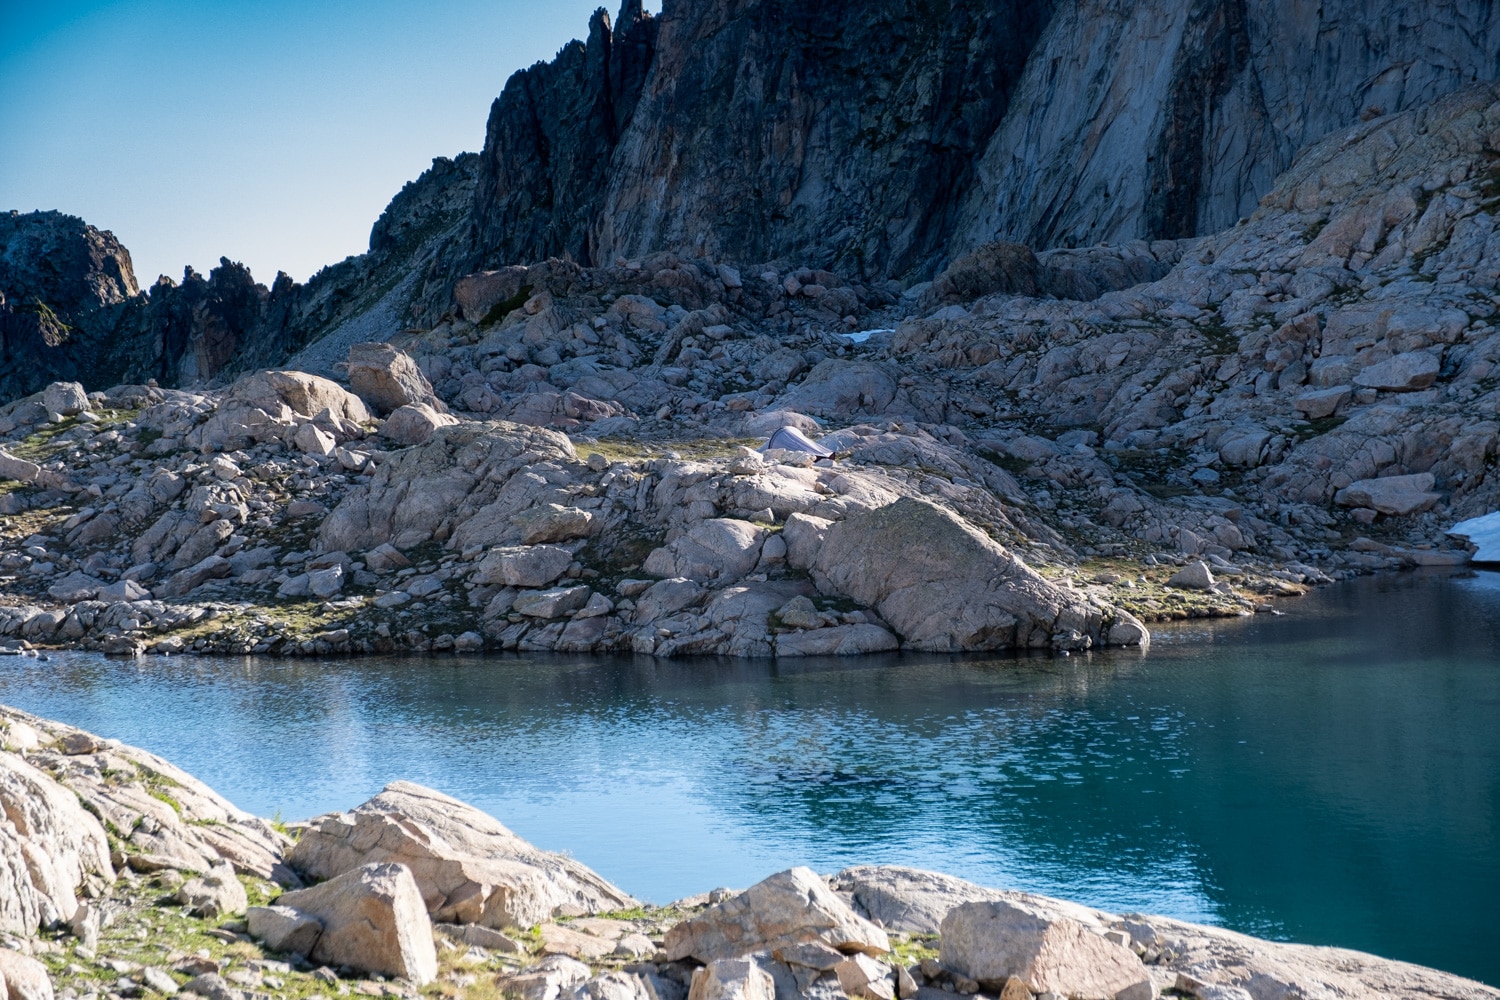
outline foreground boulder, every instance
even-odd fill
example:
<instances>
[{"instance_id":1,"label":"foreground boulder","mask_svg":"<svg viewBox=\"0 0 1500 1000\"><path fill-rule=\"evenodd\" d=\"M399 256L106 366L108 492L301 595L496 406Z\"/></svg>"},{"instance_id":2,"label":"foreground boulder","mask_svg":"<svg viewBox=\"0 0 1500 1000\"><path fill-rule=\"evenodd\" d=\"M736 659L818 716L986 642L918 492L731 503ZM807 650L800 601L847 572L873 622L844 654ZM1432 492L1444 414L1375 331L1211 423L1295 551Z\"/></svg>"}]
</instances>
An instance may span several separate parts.
<instances>
[{"instance_id":1,"label":"foreground boulder","mask_svg":"<svg viewBox=\"0 0 1500 1000\"><path fill-rule=\"evenodd\" d=\"M216 871L232 880L232 871L298 887L297 877L281 863L281 853L291 843L264 820L242 812L202 782L154 754L0 705L0 745L12 749L0 751L0 930L27 931L54 920L68 921L75 915L78 888L99 891L115 878L105 827L121 832L126 860L135 871L177 870L192 875ZM225 890L243 892L236 883Z\"/></svg>"},{"instance_id":2,"label":"foreground boulder","mask_svg":"<svg viewBox=\"0 0 1500 1000\"><path fill-rule=\"evenodd\" d=\"M535 848L486 814L459 801L413 783L396 782L350 813L334 813L314 820L287 858L292 867L315 879L334 878L371 863L399 863L411 872L425 905L435 921L458 924L472 923L499 929L513 926L528 927L556 916L575 916L635 906L638 902L578 862Z\"/></svg>"},{"instance_id":3,"label":"foreground boulder","mask_svg":"<svg viewBox=\"0 0 1500 1000\"><path fill-rule=\"evenodd\" d=\"M49 412L64 416L72 416L91 410L87 393L79 382L54 382L43 391L43 404Z\"/></svg>"},{"instance_id":4,"label":"foreground boulder","mask_svg":"<svg viewBox=\"0 0 1500 1000\"><path fill-rule=\"evenodd\" d=\"M247 893L230 866L225 865L211 870L202 876L188 880L178 889L177 901L187 907L196 915L212 920L228 915L244 913L248 905Z\"/></svg>"},{"instance_id":5,"label":"foreground boulder","mask_svg":"<svg viewBox=\"0 0 1500 1000\"><path fill-rule=\"evenodd\" d=\"M27 934L44 925L71 920L80 904L75 893L87 874L97 874L113 881L107 838L100 821L83 809L78 796L17 755L0 750L0 933ZM21 738L19 719L0 731L0 745ZM26 725L26 737L34 741L40 734Z\"/></svg>"},{"instance_id":6,"label":"foreground boulder","mask_svg":"<svg viewBox=\"0 0 1500 1000\"><path fill-rule=\"evenodd\" d=\"M350 347L348 359L348 375L351 387L356 395L378 414L384 416L401 407L418 403L441 413L447 413L447 406L437 398L430 383L409 354L387 343L357 343Z\"/></svg>"},{"instance_id":7,"label":"foreground boulder","mask_svg":"<svg viewBox=\"0 0 1500 1000\"><path fill-rule=\"evenodd\" d=\"M766 533L764 529L740 519L710 519L694 526L690 530L667 545L652 552L641 567L646 573L663 578L685 578L699 582L730 582L738 579L753 570L760 558L760 549Z\"/></svg>"},{"instance_id":8,"label":"foreground boulder","mask_svg":"<svg viewBox=\"0 0 1500 1000\"><path fill-rule=\"evenodd\" d=\"M1076 920L1027 903L999 900L965 903L953 908L941 923L941 964L974 980L987 989L1002 990L1012 977L1018 978L1031 993L1051 992L1078 1000L1113 1000L1125 996L1150 1000L1155 995L1145 966L1131 950L1090 930Z\"/></svg>"},{"instance_id":9,"label":"foreground boulder","mask_svg":"<svg viewBox=\"0 0 1500 1000\"><path fill-rule=\"evenodd\" d=\"M431 925L410 869L398 864L370 864L355 869L312 888L287 893L280 897L279 905L315 918L324 926L308 957L315 962L336 966L347 965L363 971L405 978L419 987L437 976L437 961Z\"/></svg>"},{"instance_id":10,"label":"foreground boulder","mask_svg":"<svg viewBox=\"0 0 1500 1000\"><path fill-rule=\"evenodd\" d=\"M1405 516L1431 508L1442 499L1440 494L1432 492L1435 482L1434 476L1430 472L1355 481L1336 493L1335 502L1342 506L1369 508L1386 515Z\"/></svg>"},{"instance_id":11,"label":"foreground boulder","mask_svg":"<svg viewBox=\"0 0 1500 1000\"><path fill-rule=\"evenodd\" d=\"M249 907L246 914L249 934L272 951L306 956L311 954L323 929L323 924L318 918L284 905Z\"/></svg>"},{"instance_id":12,"label":"foreground boulder","mask_svg":"<svg viewBox=\"0 0 1500 1000\"><path fill-rule=\"evenodd\" d=\"M962 903L999 898L1000 893L948 875L898 866L855 866L839 872L830 879L830 885L850 902L854 911L890 930L909 933L936 934L944 917L956 906Z\"/></svg>"},{"instance_id":13,"label":"foreground boulder","mask_svg":"<svg viewBox=\"0 0 1500 1000\"><path fill-rule=\"evenodd\" d=\"M35 959L5 948L0 948L0 997L9 1000L53 1000L54 992L45 966Z\"/></svg>"},{"instance_id":14,"label":"foreground boulder","mask_svg":"<svg viewBox=\"0 0 1500 1000\"><path fill-rule=\"evenodd\" d=\"M381 429L381 435L399 446L411 446L425 443L439 427L452 426L458 423L457 419L425 403L404 404L391 412Z\"/></svg>"},{"instance_id":15,"label":"foreground boulder","mask_svg":"<svg viewBox=\"0 0 1500 1000\"><path fill-rule=\"evenodd\" d=\"M746 959L722 959L695 970L692 977L688 1000L774 1000L776 995L774 978L756 962Z\"/></svg>"},{"instance_id":16,"label":"foreground boulder","mask_svg":"<svg viewBox=\"0 0 1500 1000\"><path fill-rule=\"evenodd\" d=\"M811 869L798 867L773 875L740 894L714 906L698 916L669 928L663 944L670 961L692 958L705 963L816 941L845 953L885 954L891 948L886 932L854 913Z\"/></svg>"}]
</instances>

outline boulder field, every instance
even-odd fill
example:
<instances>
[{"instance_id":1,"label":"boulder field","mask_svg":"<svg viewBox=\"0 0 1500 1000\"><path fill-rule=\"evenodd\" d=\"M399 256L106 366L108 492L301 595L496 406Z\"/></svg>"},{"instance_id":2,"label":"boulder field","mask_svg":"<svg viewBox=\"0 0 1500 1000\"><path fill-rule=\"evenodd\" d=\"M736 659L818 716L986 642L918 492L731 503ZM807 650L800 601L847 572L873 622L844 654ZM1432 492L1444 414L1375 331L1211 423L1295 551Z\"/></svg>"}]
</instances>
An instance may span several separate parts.
<instances>
[{"instance_id":1,"label":"boulder field","mask_svg":"<svg viewBox=\"0 0 1500 1000\"><path fill-rule=\"evenodd\" d=\"M742 891L719 889L661 907L642 904L571 858L534 848L482 812L427 788L397 781L360 807L284 828L244 815L196 780L147 752L0 706L0 995L28 999L195 995L211 1000L252 1000L270 991L282 996L511 997L521 1000L937 1000L954 994L992 1000L1151 1000L1166 991L1203 1000L1299 996L1494 999L1500 991L1445 973L1346 950L1272 942L1156 916L1115 914L1032 894L988 888L936 873L891 866L856 866L826 877L800 867L777 873Z\"/></svg>"},{"instance_id":2,"label":"boulder field","mask_svg":"<svg viewBox=\"0 0 1500 1000\"><path fill-rule=\"evenodd\" d=\"M1500 202L1500 89L1478 84L1430 104L1349 127L1308 147L1243 222L1212 237L1047 251L987 243L922 285L873 284L783 262L747 267L665 253L592 268L558 259L466 275L436 325L389 332L389 342L319 341L290 366L199 389L57 383L0 409L0 640L13 648L68 645L119 653L202 651L307 655L349 652L523 650L790 657L891 651L1076 650L1147 642L1151 622L1208 614L1249 614L1313 584L1386 568L1464 566L1475 544L1445 532L1499 509L1500 239L1494 217ZM783 426L812 438L833 457L762 447Z\"/></svg>"}]
</instances>

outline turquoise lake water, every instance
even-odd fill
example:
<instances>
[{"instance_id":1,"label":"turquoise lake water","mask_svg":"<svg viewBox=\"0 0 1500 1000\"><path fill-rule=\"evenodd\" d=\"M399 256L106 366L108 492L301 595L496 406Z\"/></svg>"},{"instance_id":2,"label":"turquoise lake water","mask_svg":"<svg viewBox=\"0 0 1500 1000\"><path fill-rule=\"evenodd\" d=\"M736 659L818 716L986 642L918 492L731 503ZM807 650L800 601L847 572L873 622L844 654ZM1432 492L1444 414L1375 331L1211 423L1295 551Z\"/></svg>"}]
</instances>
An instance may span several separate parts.
<instances>
[{"instance_id":1,"label":"turquoise lake water","mask_svg":"<svg viewBox=\"0 0 1500 1000\"><path fill-rule=\"evenodd\" d=\"M1492 910L1500 891L1500 575L1404 575L1357 581L1280 605L1286 614L1160 630L1150 650L1055 658L826 660L798 663L523 657L295 661L180 657L116 661L80 654L0 659L0 701L158 751L253 813L294 819L358 804L394 778L416 780L478 805L539 846L569 852L637 896L659 903L720 885L743 886L795 863L827 871L858 862L902 863L940 870L986 884L1043 892L1120 911L1158 912L1271 937L1350 947L1414 961L1500 984L1500 940Z\"/></svg>"}]
</instances>

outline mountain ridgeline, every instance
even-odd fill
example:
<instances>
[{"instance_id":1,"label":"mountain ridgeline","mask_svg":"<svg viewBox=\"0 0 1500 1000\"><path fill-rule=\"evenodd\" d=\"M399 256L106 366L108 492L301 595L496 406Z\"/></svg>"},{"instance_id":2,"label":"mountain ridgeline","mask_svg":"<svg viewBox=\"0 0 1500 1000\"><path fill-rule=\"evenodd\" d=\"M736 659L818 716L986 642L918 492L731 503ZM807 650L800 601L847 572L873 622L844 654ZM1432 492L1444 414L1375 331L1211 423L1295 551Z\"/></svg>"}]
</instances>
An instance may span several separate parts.
<instances>
[{"instance_id":1,"label":"mountain ridgeline","mask_svg":"<svg viewBox=\"0 0 1500 1000\"><path fill-rule=\"evenodd\" d=\"M596 12L586 38L512 77L491 109L483 152L442 159L399 193L373 228L369 252L326 268L303 286L280 274L268 289L227 258L208 274L138 290L127 252L111 235L56 212L0 217L0 398L13 399L59 378L82 380L91 389L128 379L187 385L277 362L342 327L376 339L435 322L451 309L453 284L465 273L558 257L596 266L665 249L721 262L825 268L866 282L922 280L965 251L998 238L1043 249L1194 236L1223 230L1248 214L1303 147L1336 129L1432 101L1469 83L1500 78L1500 14L1488 0L1329 0L1317 5L1287 0L881 0L854 5L786 0L666 0L656 16L627 0L616 20Z\"/></svg>"}]
</instances>

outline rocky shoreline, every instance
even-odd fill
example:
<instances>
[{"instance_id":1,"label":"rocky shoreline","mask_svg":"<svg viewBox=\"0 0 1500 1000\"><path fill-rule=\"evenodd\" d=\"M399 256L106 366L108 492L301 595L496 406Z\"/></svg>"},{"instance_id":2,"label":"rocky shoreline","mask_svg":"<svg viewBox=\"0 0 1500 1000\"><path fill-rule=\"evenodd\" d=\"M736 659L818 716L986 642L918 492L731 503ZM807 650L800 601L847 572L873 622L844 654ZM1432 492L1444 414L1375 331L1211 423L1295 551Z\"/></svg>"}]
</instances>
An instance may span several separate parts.
<instances>
[{"instance_id":1,"label":"rocky shoreline","mask_svg":"<svg viewBox=\"0 0 1500 1000\"><path fill-rule=\"evenodd\" d=\"M919 428L890 430L863 424L821 439L842 448L838 460L753 448L754 438L653 442L571 438L533 425L450 417L406 354L383 346L387 381L398 368L426 395L374 417L361 398L328 379L297 372L259 372L224 391L195 393L130 385L91 395L64 383L0 412L14 442L0 456L7 516L0 528L0 649L78 648L118 655L205 653L278 656L497 650L780 656L1031 648L1071 650L1149 642L1145 620L1248 614L1335 578L1302 562L1155 550L1122 531L1080 555L1010 473ZM1463 555L1380 548L1382 567L1463 560ZM758 427L806 418L780 410ZM411 441L406 420L424 421Z\"/></svg>"},{"instance_id":2,"label":"rocky shoreline","mask_svg":"<svg viewBox=\"0 0 1500 1000\"><path fill-rule=\"evenodd\" d=\"M1500 91L1479 85L1422 108L1376 119L1312 145L1243 223L1210 238L1034 253L1024 246L991 243L957 259L930 284L870 283L782 262L745 268L667 253L591 268L558 259L460 278L439 321L372 342L304 351L309 372L268 369L215 388L121 385L98 391L63 381L0 409L0 642L13 651L58 645L121 654L196 652L284 655L502 650L779 657L892 651L1076 650L1147 642L1152 621L1253 613L1321 582L1409 566L1464 566L1474 547L1445 531L1499 508L1500 237L1495 228ZM781 427L801 431L834 457L763 447Z\"/></svg>"},{"instance_id":3,"label":"rocky shoreline","mask_svg":"<svg viewBox=\"0 0 1500 1000\"><path fill-rule=\"evenodd\" d=\"M328 814L288 828L246 815L189 775L145 751L0 706L0 994L19 1000L112 1000L191 993L212 1000L289 1000L330 995L539 1000L937 1000L953 995L1006 999L1148 1000L1163 995L1232 1000L1301 996L1495 998L1500 991L1445 973L1342 949L1275 943L1161 917L1111 914L1044 896L986 888L940 874L890 866L857 866L826 877L795 867L741 891L718 889L664 906L644 905L576 861L529 845L484 813L429 789L399 781L351 812Z\"/></svg>"}]
</instances>

